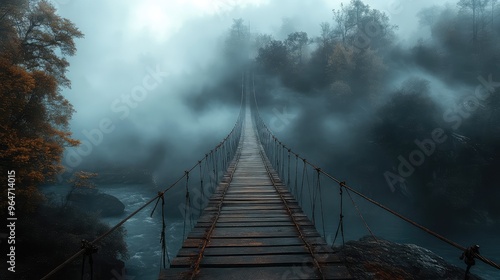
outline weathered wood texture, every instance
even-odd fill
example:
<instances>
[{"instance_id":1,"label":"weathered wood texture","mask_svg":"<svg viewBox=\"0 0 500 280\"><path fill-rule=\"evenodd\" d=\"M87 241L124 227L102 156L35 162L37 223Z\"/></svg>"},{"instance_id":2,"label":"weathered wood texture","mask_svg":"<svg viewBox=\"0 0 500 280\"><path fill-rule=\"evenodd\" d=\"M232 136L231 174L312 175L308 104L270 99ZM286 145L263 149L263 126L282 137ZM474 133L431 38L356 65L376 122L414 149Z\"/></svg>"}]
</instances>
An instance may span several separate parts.
<instances>
[{"instance_id":1,"label":"weathered wood texture","mask_svg":"<svg viewBox=\"0 0 500 280\"><path fill-rule=\"evenodd\" d=\"M188 236L169 269L161 271L159 279L232 279L353 279L337 254L333 252L321 237L277 175L269 165L267 158L261 154L261 148L254 130L249 111L247 111L239 152L221 183L202 214L195 227ZM205 241L206 245L203 254L199 254ZM198 259L199 269L194 270ZM214 228L210 231L213 224Z\"/></svg>"}]
</instances>

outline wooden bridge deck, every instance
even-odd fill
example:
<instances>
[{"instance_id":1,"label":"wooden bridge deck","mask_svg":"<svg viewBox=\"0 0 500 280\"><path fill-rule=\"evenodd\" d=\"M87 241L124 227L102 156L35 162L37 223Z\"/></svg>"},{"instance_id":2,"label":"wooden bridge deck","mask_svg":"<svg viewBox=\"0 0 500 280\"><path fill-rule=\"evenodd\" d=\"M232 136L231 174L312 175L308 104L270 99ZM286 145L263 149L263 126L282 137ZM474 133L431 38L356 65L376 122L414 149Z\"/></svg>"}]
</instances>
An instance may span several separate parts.
<instances>
[{"instance_id":1,"label":"wooden bridge deck","mask_svg":"<svg viewBox=\"0 0 500 280\"><path fill-rule=\"evenodd\" d=\"M334 253L320 236L311 222L302 211L296 200L294 199L271 166L260 145L253 126L249 110L247 109L239 150L227 173L192 231L188 236L169 269L161 271L158 279L224 279L352 279L347 269L341 261L338 255Z\"/></svg>"}]
</instances>

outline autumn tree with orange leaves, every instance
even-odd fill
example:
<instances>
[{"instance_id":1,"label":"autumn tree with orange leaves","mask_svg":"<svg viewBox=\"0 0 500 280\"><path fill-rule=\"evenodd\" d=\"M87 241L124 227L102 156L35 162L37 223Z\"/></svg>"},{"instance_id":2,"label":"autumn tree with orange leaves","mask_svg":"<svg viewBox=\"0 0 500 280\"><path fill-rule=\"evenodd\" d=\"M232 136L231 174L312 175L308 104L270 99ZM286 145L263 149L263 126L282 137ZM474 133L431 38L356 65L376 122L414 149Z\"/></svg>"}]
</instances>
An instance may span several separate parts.
<instances>
[{"instance_id":1,"label":"autumn tree with orange leaves","mask_svg":"<svg viewBox=\"0 0 500 280\"><path fill-rule=\"evenodd\" d=\"M53 180L58 172L63 168L61 163L64 147L79 145L77 140L72 139L68 124L73 112L72 106L61 93L61 88L70 87L70 82L65 75L69 64L65 57L74 55L76 50L74 39L83 37L82 33L76 28L72 22L57 15L54 7L48 1L18 0L5 0L0 3L0 147L0 161L2 182L6 182L7 170L16 170L16 202L26 211L33 211L42 197L36 188L39 184ZM2 211L7 207L1 207Z\"/></svg>"}]
</instances>

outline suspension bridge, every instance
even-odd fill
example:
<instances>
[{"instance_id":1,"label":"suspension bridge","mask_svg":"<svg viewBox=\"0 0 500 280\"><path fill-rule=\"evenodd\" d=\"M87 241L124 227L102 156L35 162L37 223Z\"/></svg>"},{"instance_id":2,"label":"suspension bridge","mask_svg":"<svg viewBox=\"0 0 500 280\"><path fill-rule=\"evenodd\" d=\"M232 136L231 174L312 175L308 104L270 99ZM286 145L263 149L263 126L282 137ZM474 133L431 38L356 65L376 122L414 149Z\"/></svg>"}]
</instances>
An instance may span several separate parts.
<instances>
[{"instance_id":1,"label":"suspension bridge","mask_svg":"<svg viewBox=\"0 0 500 280\"><path fill-rule=\"evenodd\" d=\"M158 210L162 217L162 230L160 234L162 268L157 279L354 279L343 261L341 253L333 247L338 237L344 242L343 213L343 198L348 197L355 206L360 218L364 220L352 197L351 193L360 197L463 252L467 248L444 237L375 201L313 164L290 149L274 135L261 118L255 94L255 85L251 97L249 81L243 74L242 81L240 113L232 130L216 147L205 155L176 181L94 240L82 242L81 249L41 279L50 279L68 264L83 256L82 273L86 260L90 260L90 278L93 278L92 257L101 242L128 220L147 207L154 205L151 214ZM179 208L184 216L183 245L172 260L167 249L165 209L165 194L174 188L185 186L185 201ZM325 220L323 199L331 204L332 198L325 198L325 187L331 188L333 183L339 187L339 213L334 237L328 243L325 227L329 222ZM500 265L475 252L476 258L493 267L500 269ZM365 221L366 229L375 237Z\"/></svg>"},{"instance_id":2,"label":"suspension bridge","mask_svg":"<svg viewBox=\"0 0 500 280\"><path fill-rule=\"evenodd\" d=\"M197 224L188 236L177 256L172 262L170 268L161 272L160 279L191 279L196 275L201 279L281 279L289 275L301 279L351 279L350 274L339 258L320 236L313 224L302 211L299 205L282 182L266 156L259 142L252 119L250 108L246 107L242 137L236 155L219 187L200 217ZM293 266L302 268L301 275L293 275Z\"/></svg>"}]
</instances>

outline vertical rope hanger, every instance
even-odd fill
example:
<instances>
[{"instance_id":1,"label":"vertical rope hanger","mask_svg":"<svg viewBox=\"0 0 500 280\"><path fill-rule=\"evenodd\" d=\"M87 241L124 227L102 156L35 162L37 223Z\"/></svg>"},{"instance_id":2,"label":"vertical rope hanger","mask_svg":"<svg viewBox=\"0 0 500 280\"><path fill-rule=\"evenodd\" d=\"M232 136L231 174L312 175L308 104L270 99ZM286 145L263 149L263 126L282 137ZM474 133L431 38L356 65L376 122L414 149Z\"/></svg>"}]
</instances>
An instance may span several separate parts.
<instances>
[{"instance_id":1,"label":"vertical rope hanger","mask_svg":"<svg viewBox=\"0 0 500 280\"><path fill-rule=\"evenodd\" d=\"M343 218L344 218L343 213L343 186L345 186L345 182L340 182L339 185L340 185L339 189L340 199L340 208L339 221L338 225L334 239L332 243L332 247L333 247L338 236L340 230L342 237L342 244L344 247L345 243L344 235Z\"/></svg>"},{"instance_id":2,"label":"vertical rope hanger","mask_svg":"<svg viewBox=\"0 0 500 280\"><path fill-rule=\"evenodd\" d=\"M295 182L294 187L295 191L295 195L298 196L298 188L297 190L298 186L298 157L300 156L296 155L295 158Z\"/></svg>"},{"instance_id":3,"label":"vertical rope hanger","mask_svg":"<svg viewBox=\"0 0 500 280\"><path fill-rule=\"evenodd\" d=\"M317 227L316 218L316 210L317 192L318 194L317 185L317 179L319 179L319 173L317 172L318 173L315 177L313 174L312 179L312 186L309 188L310 192L311 207L312 217L313 224Z\"/></svg>"},{"instance_id":4,"label":"vertical rope hanger","mask_svg":"<svg viewBox=\"0 0 500 280\"><path fill-rule=\"evenodd\" d=\"M280 141L281 158L281 171L280 176L283 176L285 171L284 168L285 170L285 147Z\"/></svg>"},{"instance_id":5,"label":"vertical rope hanger","mask_svg":"<svg viewBox=\"0 0 500 280\"><path fill-rule=\"evenodd\" d=\"M274 142L273 147L273 165L276 166L278 165L278 159L277 152L278 154L277 147L277 139L273 137Z\"/></svg>"},{"instance_id":6,"label":"vertical rope hanger","mask_svg":"<svg viewBox=\"0 0 500 280\"><path fill-rule=\"evenodd\" d=\"M222 155L223 159L222 163L223 165L222 169L224 172L227 168L227 164L228 160L227 155L227 151L226 147L227 148L225 143L223 143L222 146L221 151L220 151Z\"/></svg>"},{"instance_id":7,"label":"vertical rope hanger","mask_svg":"<svg viewBox=\"0 0 500 280\"><path fill-rule=\"evenodd\" d=\"M187 217L188 212L188 208L190 208L189 201L190 203L189 185L189 171L185 171L186 179L186 183L185 187L186 187L185 201L184 216L183 236L183 240L185 240L186 226L186 219L188 219L188 215Z\"/></svg>"},{"instance_id":8,"label":"vertical rope hanger","mask_svg":"<svg viewBox=\"0 0 500 280\"><path fill-rule=\"evenodd\" d=\"M213 158L214 172L215 180L217 183L219 178L218 167L218 160L217 153L217 149L216 147L213 151Z\"/></svg>"},{"instance_id":9,"label":"vertical rope hanger","mask_svg":"<svg viewBox=\"0 0 500 280\"><path fill-rule=\"evenodd\" d=\"M158 198L154 207L150 215L150 217L152 217L158 205L160 200L162 201L161 209L162 221L162 229L160 237L161 248L162 250L161 263L164 269L166 268L166 264L165 261L167 260L170 266L171 263L168 252L167 241L165 235L166 237L166 233L165 212L165 207L164 193L162 192L158 192Z\"/></svg>"},{"instance_id":10,"label":"vertical rope hanger","mask_svg":"<svg viewBox=\"0 0 500 280\"><path fill-rule=\"evenodd\" d=\"M303 159L303 166L301 182L300 193L299 202L301 202L302 206L301 204L302 208L304 206L302 200L303 202L303 197L304 181L307 174L307 170L306 161L307 160Z\"/></svg>"},{"instance_id":11,"label":"vertical rope hanger","mask_svg":"<svg viewBox=\"0 0 500 280\"><path fill-rule=\"evenodd\" d=\"M209 161L210 163L208 164L209 172L209 180L210 188L215 188L215 184L216 180L215 175L215 171L213 155L212 151L208 154L209 156Z\"/></svg>"},{"instance_id":12,"label":"vertical rope hanger","mask_svg":"<svg viewBox=\"0 0 500 280\"><path fill-rule=\"evenodd\" d=\"M288 153L287 155L288 161L287 170L288 168L287 177L287 186L290 186L291 182L290 175L290 169L291 161L290 163L291 153L291 149L288 149Z\"/></svg>"},{"instance_id":13,"label":"vertical rope hanger","mask_svg":"<svg viewBox=\"0 0 500 280\"><path fill-rule=\"evenodd\" d=\"M94 275L93 270L93 254L97 252L98 248L90 242L84 239L81 242L81 249L84 250L83 257L81 273L81 280L85 279L85 263L87 258L88 258L90 269L90 279L92 280Z\"/></svg>"},{"instance_id":14,"label":"vertical rope hanger","mask_svg":"<svg viewBox=\"0 0 500 280\"><path fill-rule=\"evenodd\" d=\"M315 183L315 178L314 174L311 174L312 180L312 186L309 180L309 175L308 173L306 174L307 176L306 180L307 184L307 188L309 191L309 200L311 208L312 210L315 205L315 192L316 190L314 189ZM312 211L312 214L313 216L314 217L314 211ZM313 220L315 219L313 218Z\"/></svg>"},{"instance_id":15,"label":"vertical rope hanger","mask_svg":"<svg viewBox=\"0 0 500 280\"><path fill-rule=\"evenodd\" d=\"M320 205L321 220L323 233L323 237L326 238L326 234L324 217L324 213L322 196L321 179L320 174L321 176L321 168L317 168L317 187L319 195Z\"/></svg>"},{"instance_id":16,"label":"vertical rope hanger","mask_svg":"<svg viewBox=\"0 0 500 280\"><path fill-rule=\"evenodd\" d=\"M200 193L201 197L198 209L199 211L198 216L201 216L203 204L203 201L205 201L204 180L204 173L202 169L202 162L200 161L198 161L199 165L199 169L200 185ZM196 204L196 201L195 202Z\"/></svg>"}]
</instances>

